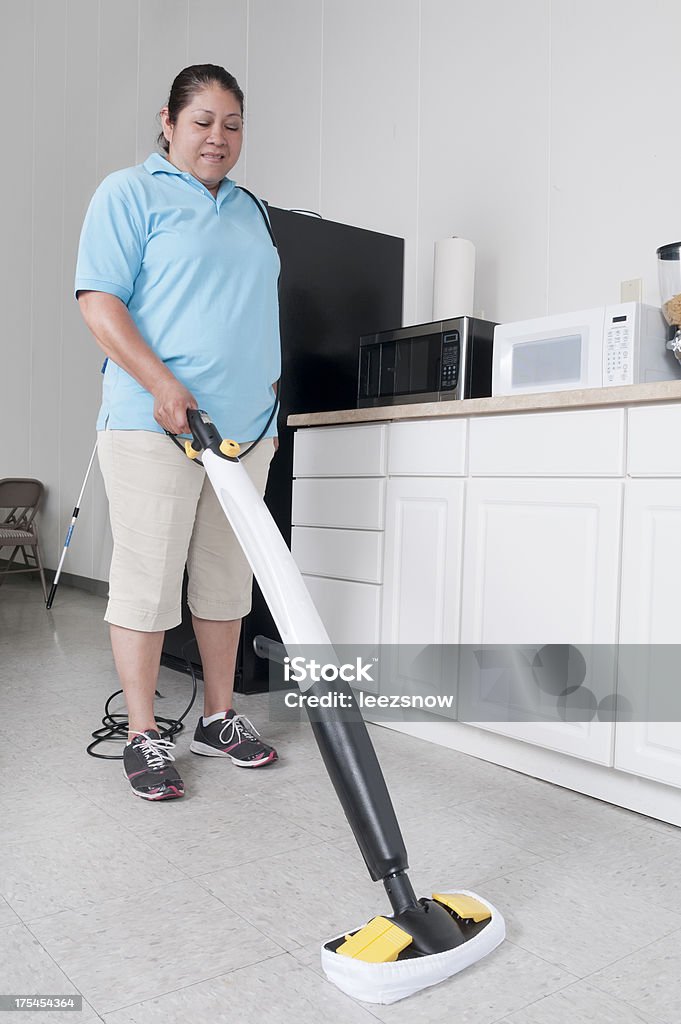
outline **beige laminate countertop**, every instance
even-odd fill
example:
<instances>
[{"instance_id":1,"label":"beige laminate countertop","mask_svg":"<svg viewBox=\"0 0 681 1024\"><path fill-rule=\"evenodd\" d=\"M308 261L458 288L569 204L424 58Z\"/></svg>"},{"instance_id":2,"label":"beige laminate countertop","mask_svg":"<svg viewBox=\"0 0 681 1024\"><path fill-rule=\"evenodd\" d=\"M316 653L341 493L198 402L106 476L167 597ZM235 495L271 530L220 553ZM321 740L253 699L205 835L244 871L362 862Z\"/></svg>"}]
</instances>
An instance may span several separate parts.
<instances>
[{"instance_id":1,"label":"beige laminate countertop","mask_svg":"<svg viewBox=\"0 0 681 1024\"><path fill-rule=\"evenodd\" d=\"M681 380L644 384L543 393L506 397L497 397L395 405L372 408L342 410L290 415L287 420L288 426L301 427L459 416L468 416L635 405L640 404L681 402Z\"/></svg>"}]
</instances>

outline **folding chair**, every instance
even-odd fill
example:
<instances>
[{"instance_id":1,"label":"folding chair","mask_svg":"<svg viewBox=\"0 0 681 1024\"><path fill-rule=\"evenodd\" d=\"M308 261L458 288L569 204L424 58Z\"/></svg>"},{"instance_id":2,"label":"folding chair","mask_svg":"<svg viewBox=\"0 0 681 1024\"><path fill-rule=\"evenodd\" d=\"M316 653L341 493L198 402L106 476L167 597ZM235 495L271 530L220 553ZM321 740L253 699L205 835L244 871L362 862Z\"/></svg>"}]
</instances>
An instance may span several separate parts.
<instances>
[{"instance_id":1,"label":"folding chair","mask_svg":"<svg viewBox=\"0 0 681 1024\"><path fill-rule=\"evenodd\" d=\"M14 548L5 567L0 567L0 585L8 573L39 572L45 598L47 602L47 587L40 554L37 526L34 520L45 491L44 485L39 480L26 478L0 478L0 549L7 547ZM24 564L22 568L14 565L18 552L22 553Z\"/></svg>"}]
</instances>

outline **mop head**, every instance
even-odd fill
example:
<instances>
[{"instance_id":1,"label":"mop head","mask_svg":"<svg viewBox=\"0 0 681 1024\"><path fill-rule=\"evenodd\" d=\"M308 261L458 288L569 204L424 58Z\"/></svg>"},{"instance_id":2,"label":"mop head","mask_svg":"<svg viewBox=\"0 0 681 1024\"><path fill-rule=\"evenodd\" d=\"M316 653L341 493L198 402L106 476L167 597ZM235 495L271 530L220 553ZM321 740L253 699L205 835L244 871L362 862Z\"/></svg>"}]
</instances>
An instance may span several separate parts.
<instances>
[{"instance_id":1,"label":"mop head","mask_svg":"<svg viewBox=\"0 0 681 1024\"><path fill-rule=\"evenodd\" d=\"M443 981L479 960L495 949L505 938L505 925L501 914L489 903L473 892L460 890L455 893L435 893L432 900L423 899L418 902L426 912L443 907L457 925L459 945L443 951L424 955L416 949L412 936L391 917L377 917L367 924L325 943L321 950L322 967L328 979L345 993L364 1002L389 1004Z\"/></svg>"}]
</instances>

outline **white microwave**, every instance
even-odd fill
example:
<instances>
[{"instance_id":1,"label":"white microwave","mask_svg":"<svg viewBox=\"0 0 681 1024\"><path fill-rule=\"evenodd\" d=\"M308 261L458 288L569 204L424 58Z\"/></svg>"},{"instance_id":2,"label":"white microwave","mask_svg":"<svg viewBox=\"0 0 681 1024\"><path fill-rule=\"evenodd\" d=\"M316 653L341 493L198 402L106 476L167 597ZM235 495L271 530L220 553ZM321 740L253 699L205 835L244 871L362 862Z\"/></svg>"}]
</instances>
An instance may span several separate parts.
<instances>
[{"instance_id":1,"label":"white microwave","mask_svg":"<svg viewBox=\"0 0 681 1024\"><path fill-rule=\"evenodd\" d=\"M579 312L551 315L536 319L498 325L494 333L492 377L492 395L497 396L632 384L675 379L681 377L681 367L672 352L667 350L668 326L659 308L634 302L628 302Z\"/></svg>"}]
</instances>

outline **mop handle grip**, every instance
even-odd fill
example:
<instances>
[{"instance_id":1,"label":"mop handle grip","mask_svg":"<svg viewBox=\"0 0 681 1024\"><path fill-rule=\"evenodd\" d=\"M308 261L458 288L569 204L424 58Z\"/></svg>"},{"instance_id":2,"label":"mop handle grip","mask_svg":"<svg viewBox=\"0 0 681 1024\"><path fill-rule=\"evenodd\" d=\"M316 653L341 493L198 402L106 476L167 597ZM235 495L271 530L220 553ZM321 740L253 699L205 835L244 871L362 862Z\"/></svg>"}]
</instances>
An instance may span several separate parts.
<instances>
[{"instance_id":1,"label":"mop handle grip","mask_svg":"<svg viewBox=\"0 0 681 1024\"><path fill-rule=\"evenodd\" d=\"M187 408L187 419L192 435L191 449L198 454L201 450L210 450L220 457L235 461L239 450L237 445L233 442L223 440L217 428L204 411Z\"/></svg>"}]
</instances>

